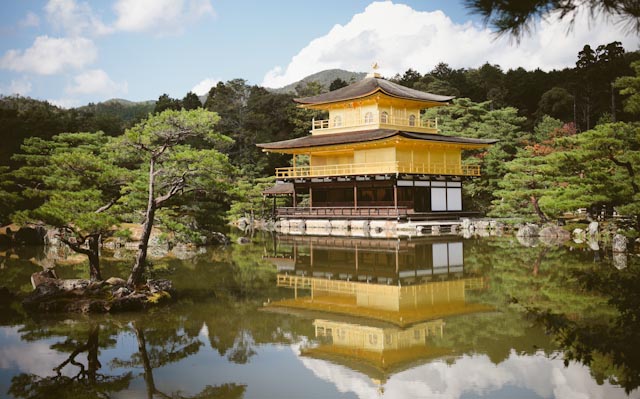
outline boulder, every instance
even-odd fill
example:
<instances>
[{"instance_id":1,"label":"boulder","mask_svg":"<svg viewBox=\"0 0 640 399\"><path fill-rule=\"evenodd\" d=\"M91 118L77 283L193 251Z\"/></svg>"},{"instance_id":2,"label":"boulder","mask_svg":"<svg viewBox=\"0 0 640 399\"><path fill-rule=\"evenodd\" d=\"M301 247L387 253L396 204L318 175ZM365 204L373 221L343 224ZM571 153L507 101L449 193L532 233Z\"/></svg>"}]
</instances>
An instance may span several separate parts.
<instances>
[{"instance_id":1,"label":"boulder","mask_svg":"<svg viewBox=\"0 0 640 399\"><path fill-rule=\"evenodd\" d=\"M592 251L599 251L600 249L599 243L598 243L597 239L594 239L593 235L587 242L587 243L589 247Z\"/></svg>"},{"instance_id":2,"label":"boulder","mask_svg":"<svg viewBox=\"0 0 640 399\"><path fill-rule=\"evenodd\" d=\"M539 236L539 228L537 225L533 224L527 224L520 227L516 234L517 237L535 237Z\"/></svg>"},{"instance_id":3,"label":"boulder","mask_svg":"<svg viewBox=\"0 0 640 399\"><path fill-rule=\"evenodd\" d=\"M473 227L473 225L470 219L466 218L464 218L462 219L461 228L463 230L471 230Z\"/></svg>"},{"instance_id":4,"label":"boulder","mask_svg":"<svg viewBox=\"0 0 640 399\"><path fill-rule=\"evenodd\" d=\"M627 251L628 239L624 236L620 234L616 234L613 238L612 243L612 251L615 253L623 253Z\"/></svg>"},{"instance_id":5,"label":"boulder","mask_svg":"<svg viewBox=\"0 0 640 399\"><path fill-rule=\"evenodd\" d=\"M209 241L212 243L216 243L220 245L227 245L231 243L231 240L224 234L220 232L211 232L210 234L211 238Z\"/></svg>"},{"instance_id":6,"label":"boulder","mask_svg":"<svg viewBox=\"0 0 640 399\"><path fill-rule=\"evenodd\" d=\"M194 257L198 254L198 247L188 244L184 244L180 243L172 248L170 254L176 258L182 260L190 259Z\"/></svg>"},{"instance_id":7,"label":"boulder","mask_svg":"<svg viewBox=\"0 0 640 399\"><path fill-rule=\"evenodd\" d=\"M251 240L247 237L238 237L237 241L236 239L237 244L244 245L251 243Z\"/></svg>"},{"instance_id":8,"label":"boulder","mask_svg":"<svg viewBox=\"0 0 640 399\"><path fill-rule=\"evenodd\" d=\"M521 245L527 247L536 247L539 245L540 241L538 237L536 236L516 236L516 238Z\"/></svg>"},{"instance_id":9,"label":"boulder","mask_svg":"<svg viewBox=\"0 0 640 399\"><path fill-rule=\"evenodd\" d=\"M144 309L147 302L147 296L144 294L131 294L120 298L116 298L112 301L106 305L106 309L111 312L130 311L136 311Z\"/></svg>"},{"instance_id":10,"label":"boulder","mask_svg":"<svg viewBox=\"0 0 640 399\"><path fill-rule=\"evenodd\" d=\"M57 275L53 269L47 269L42 271L31 274L31 280L32 286L35 290L39 285L46 283L51 283L57 280Z\"/></svg>"},{"instance_id":11,"label":"boulder","mask_svg":"<svg viewBox=\"0 0 640 399\"><path fill-rule=\"evenodd\" d=\"M552 225L545 225L539 232L539 236L542 237L553 238L557 238L563 241L571 239L571 234L567 231L558 226Z\"/></svg>"},{"instance_id":12,"label":"boulder","mask_svg":"<svg viewBox=\"0 0 640 399\"><path fill-rule=\"evenodd\" d=\"M238 227L239 228L243 230L250 225L249 221L246 217L242 217L237 220L236 224Z\"/></svg>"},{"instance_id":13,"label":"boulder","mask_svg":"<svg viewBox=\"0 0 640 399\"><path fill-rule=\"evenodd\" d=\"M123 286L127 284L127 283L124 279L117 277L111 277L105 281L106 283L107 284L113 286Z\"/></svg>"},{"instance_id":14,"label":"boulder","mask_svg":"<svg viewBox=\"0 0 640 399\"><path fill-rule=\"evenodd\" d=\"M173 285L171 280L165 279L157 279L155 280L147 280L147 286L151 293L156 293L162 291L172 294L174 293Z\"/></svg>"},{"instance_id":15,"label":"boulder","mask_svg":"<svg viewBox=\"0 0 640 399\"><path fill-rule=\"evenodd\" d=\"M587 230L586 232L588 236L594 236L598 234L599 230L599 223L595 221L593 221L588 225Z\"/></svg>"},{"instance_id":16,"label":"boulder","mask_svg":"<svg viewBox=\"0 0 640 399\"><path fill-rule=\"evenodd\" d=\"M627 266L628 262L628 258L626 253L619 252L615 253L614 253L612 258L614 267L615 267L620 270L625 269Z\"/></svg>"},{"instance_id":17,"label":"boulder","mask_svg":"<svg viewBox=\"0 0 640 399\"><path fill-rule=\"evenodd\" d=\"M115 298L122 298L122 297L130 295L132 291L128 288L125 286L120 286L119 288L115 289L112 293Z\"/></svg>"}]
</instances>

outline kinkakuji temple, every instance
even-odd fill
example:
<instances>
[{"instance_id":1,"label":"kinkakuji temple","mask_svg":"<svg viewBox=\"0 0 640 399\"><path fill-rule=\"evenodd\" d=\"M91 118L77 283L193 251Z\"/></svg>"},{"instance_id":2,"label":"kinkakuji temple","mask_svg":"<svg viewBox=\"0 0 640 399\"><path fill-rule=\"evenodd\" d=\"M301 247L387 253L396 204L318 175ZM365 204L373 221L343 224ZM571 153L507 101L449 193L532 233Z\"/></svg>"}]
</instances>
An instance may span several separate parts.
<instances>
[{"instance_id":1,"label":"kinkakuji temple","mask_svg":"<svg viewBox=\"0 0 640 399\"><path fill-rule=\"evenodd\" d=\"M462 187L465 180L480 176L479 165L464 165L462 157L463 151L486 148L498 140L478 139L440 135L437 120L425 119L420 111L433 107L446 106L453 97L432 94L408 88L383 79L376 73L371 73L364 79L342 88L315 96L295 99L299 107L328 112L328 119L312 120L311 135L278 142L258 144L264 151L292 155L292 166L276 169L277 184L263 193L267 196L292 196L291 206L277 208L277 217L281 220L296 218L313 219L422 220L447 219L456 220L465 215L462 198ZM299 203L304 196L304 207Z\"/></svg>"}]
</instances>

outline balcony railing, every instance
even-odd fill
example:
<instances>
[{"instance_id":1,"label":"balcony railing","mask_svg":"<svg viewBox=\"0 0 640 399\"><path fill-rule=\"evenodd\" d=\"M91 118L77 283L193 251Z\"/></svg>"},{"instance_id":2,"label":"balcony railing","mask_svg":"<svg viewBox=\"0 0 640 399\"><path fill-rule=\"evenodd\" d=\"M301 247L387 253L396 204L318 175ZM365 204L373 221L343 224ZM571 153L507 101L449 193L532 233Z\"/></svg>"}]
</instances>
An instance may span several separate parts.
<instances>
[{"instance_id":1,"label":"balcony railing","mask_svg":"<svg viewBox=\"0 0 640 399\"><path fill-rule=\"evenodd\" d=\"M383 128L404 128L411 131L431 133L437 133L438 129L438 119L407 118L383 114L385 113L368 113L363 116L353 117L335 117L331 119L318 120L312 119L312 132L337 132L343 130L352 130L356 127L361 127L366 129Z\"/></svg>"},{"instance_id":2,"label":"balcony railing","mask_svg":"<svg viewBox=\"0 0 640 399\"><path fill-rule=\"evenodd\" d=\"M281 207L277 208L277 217L315 217L332 218L359 217L375 218L406 217L408 214L408 208L405 206L394 207L388 206L358 206L357 208L353 207Z\"/></svg>"},{"instance_id":3,"label":"balcony railing","mask_svg":"<svg viewBox=\"0 0 640 399\"><path fill-rule=\"evenodd\" d=\"M358 163L312 166L301 166L282 168L276 168L276 178L283 178L317 177L380 174L398 173L419 174L455 175L464 176L480 176L480 169L479 165L449 165L442 163L432 163L428 164L393 161L387 162Z\"/></svg>"}]
</instances>

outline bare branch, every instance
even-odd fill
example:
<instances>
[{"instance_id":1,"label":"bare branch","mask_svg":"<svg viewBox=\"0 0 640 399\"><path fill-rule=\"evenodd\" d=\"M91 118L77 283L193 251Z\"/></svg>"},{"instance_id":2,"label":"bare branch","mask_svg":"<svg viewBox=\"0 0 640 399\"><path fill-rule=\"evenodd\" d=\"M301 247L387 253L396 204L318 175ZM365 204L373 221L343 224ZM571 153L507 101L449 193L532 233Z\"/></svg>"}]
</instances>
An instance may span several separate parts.
<instances>
[{"instance_id":1,"label":"bare branch","mask_svg":"<svg viewBox=\"0 0 640 399\"><path fill-rule=\"evenodd\" d=\"M95 213L100 213L105 211L112 207L120 198L120 196L114 198L106 204L95 211Z\"/></svg>"}]
</instances>

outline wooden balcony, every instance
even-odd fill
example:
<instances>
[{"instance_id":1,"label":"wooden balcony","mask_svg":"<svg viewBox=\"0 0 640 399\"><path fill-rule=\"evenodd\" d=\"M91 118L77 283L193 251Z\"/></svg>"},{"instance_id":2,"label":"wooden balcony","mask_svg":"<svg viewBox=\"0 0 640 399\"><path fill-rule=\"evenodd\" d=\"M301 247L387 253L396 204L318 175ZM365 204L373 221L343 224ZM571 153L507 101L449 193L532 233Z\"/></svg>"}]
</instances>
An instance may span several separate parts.
<instances>
[{"instance_id":1,"label":"wooden balcony","mask_svg":"<svg viewBox=\"0 0 640 399\"><path fill-rule=\"evenodd\" d=\"M367 130L374 129L389 129L404 130L413 132L430 133L438 133L438 124L437 119L406 118L376 113L371 113L360 117L348 117L343 119L319 120L312 119L312 134L337 133L349 131Z\"/></svg>"},{"instance_id":2,"label":"wooden balcony","mask_svg":"<svg viewBox=\"0 0 640 399\"><path fill-rule=\"evenodd\" d=\"M448 165L441 163L424 164L394 161L388 162L358 163L314 166L301 166L281 168L276 168L276 177L280 179L295 178L327 177L334 176L364 175L404 173L409 174L452 175L461 176L480 176L480 169L479 165Z\"/></svg>"},{"instance_id":3,"label":"wooden balcony","mask_svg":"<svg viewBox=\"0 0 640 399\"><path fill-rule=\"evenodd\" d=\"M384 219L402 217L406 217L409 211L407 207L363 206L356 207L283 207L277 208L277 216L282 217L321 218L351 218Z\"/></svg>"}]
</instances>

